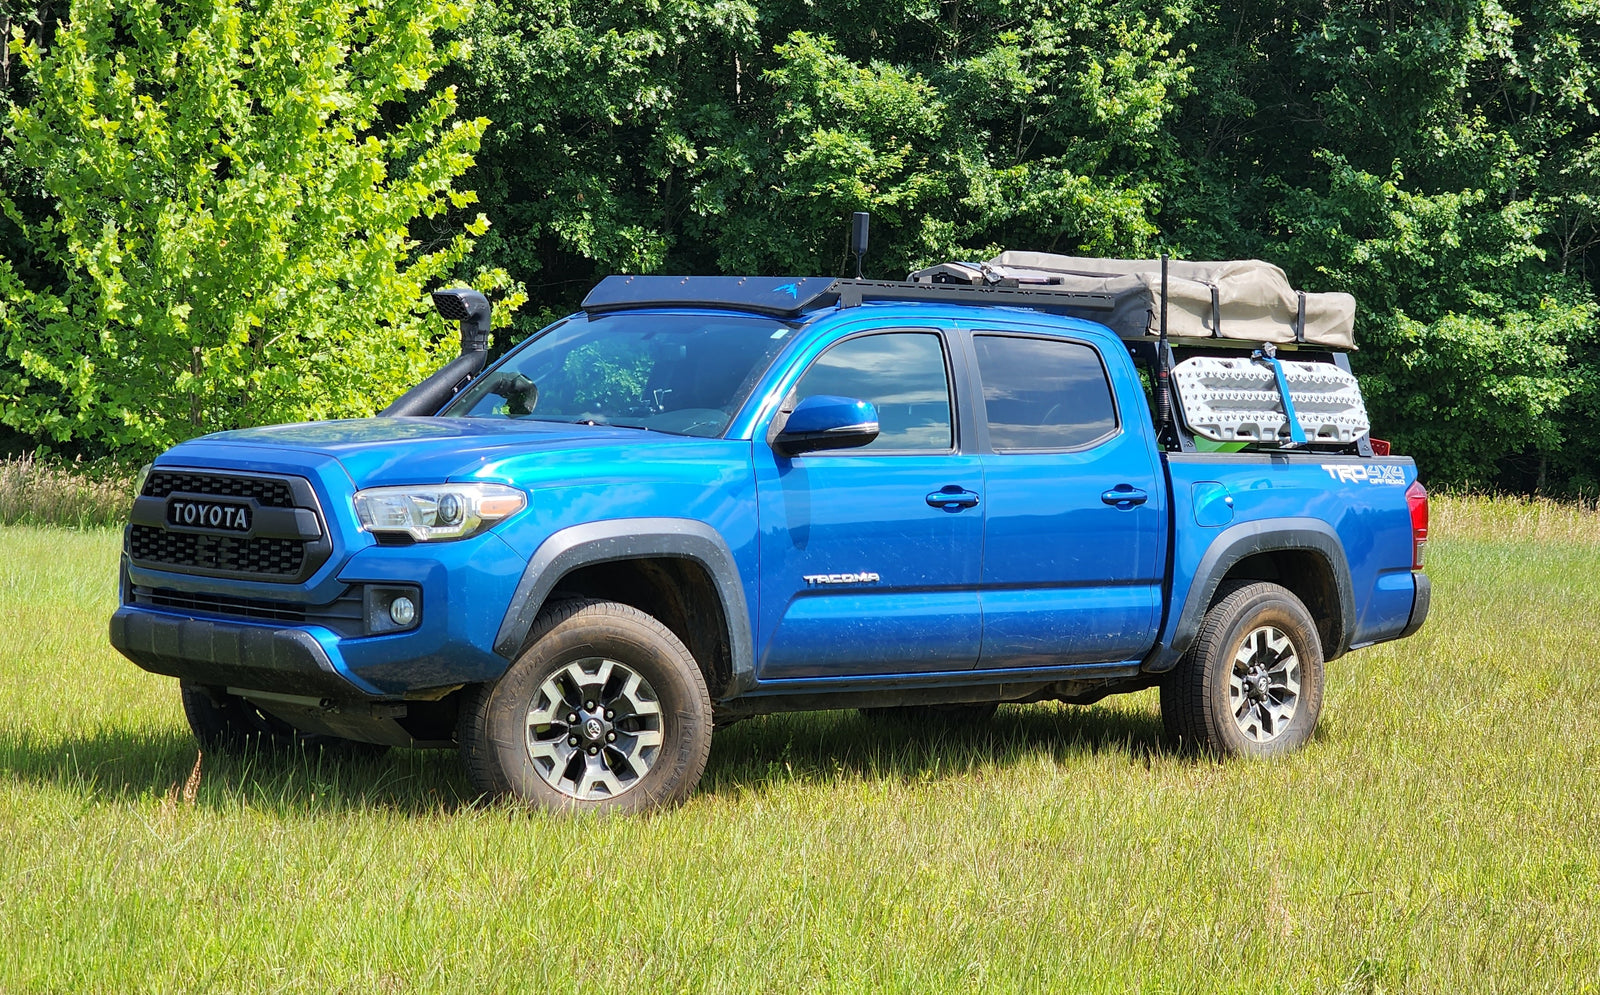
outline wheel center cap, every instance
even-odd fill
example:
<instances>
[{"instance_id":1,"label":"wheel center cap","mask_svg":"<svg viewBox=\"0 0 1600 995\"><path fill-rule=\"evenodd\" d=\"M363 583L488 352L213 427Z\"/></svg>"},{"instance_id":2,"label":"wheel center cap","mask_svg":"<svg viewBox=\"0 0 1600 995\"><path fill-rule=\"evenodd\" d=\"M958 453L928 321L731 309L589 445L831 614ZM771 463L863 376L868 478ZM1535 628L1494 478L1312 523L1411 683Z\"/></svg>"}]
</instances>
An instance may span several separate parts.
<instances>
[{"instance_id":1,"label":"wheel center cap","mask_svg":"<svg viewBox=\"0 0 1600 995\"><path fill-rule=\"evenodd\" d=\"M594 717L590 717L583 723L582 727L584 735L592 742L597 742L602 739L604 732L604 728L600 719Z\"/></svg>"}]
</instances>

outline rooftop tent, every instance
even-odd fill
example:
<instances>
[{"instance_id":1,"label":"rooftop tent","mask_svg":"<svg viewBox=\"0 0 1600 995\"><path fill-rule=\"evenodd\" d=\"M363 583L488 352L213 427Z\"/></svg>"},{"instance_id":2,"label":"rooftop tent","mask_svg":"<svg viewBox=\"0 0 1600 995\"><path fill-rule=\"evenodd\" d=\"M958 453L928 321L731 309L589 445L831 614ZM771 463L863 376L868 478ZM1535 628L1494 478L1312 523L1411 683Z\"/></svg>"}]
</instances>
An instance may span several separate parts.
<instances>
[{"instance_id":1,"label":"rooftop tent","mask_svg":"<svg viewBox=\"0 0 1600 995\"><path fill-rule=\"evenodd\" d=\"M1353 349L1354 297L1341 293L1305 293L1294 290L1281 268L1259 260L1209 261L1168 261L1168 334L1176 339L1223 339L1307 345L1346 350ZM1161 291L1161 260L1126 260L1074 257L1041 252L1007 251L984 263L945 263L910 274L910 282L1054 289L1109 295L1113 308L1092 316L1126 339L1157 335Z\"/></svg>"}]
</instances>

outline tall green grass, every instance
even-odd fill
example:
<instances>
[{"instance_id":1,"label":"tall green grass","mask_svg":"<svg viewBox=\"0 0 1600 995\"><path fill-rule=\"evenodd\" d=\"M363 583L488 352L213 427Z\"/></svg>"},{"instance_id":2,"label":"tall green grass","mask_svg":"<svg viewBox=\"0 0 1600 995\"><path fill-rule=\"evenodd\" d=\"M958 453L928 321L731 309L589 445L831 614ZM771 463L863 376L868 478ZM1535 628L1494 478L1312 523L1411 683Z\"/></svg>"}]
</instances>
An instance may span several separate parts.
<instances>
[{"instance_id":1,"label":"tall green grass","mask_svg":"<svg viewBox=\"0 0 1600 995\"><path fill-rule=\"evenodd\" d=\"M1600 524L1592 511L1521 501L1435 501L1434 618L1415 638L1356 652L1332 664L1321 733L1305 751L1275 763L1217 763L1166 753L1151 693L1090 706L1008 706L981 729L877 727L848 712L753 719L718 734L703 788L683 808L646 819L576 820L472 803L451 755L405 752L345 767L305 760L196 758L171 681L145 674L106 647L117 543L115 533L30 527L0 531L0 991L1127 992L1600 992Z\"/></svg>"},{"instance_id":2,"label":"tall green grass","mask_svg":"<svg viewBox=\"0 0 1600 995\"><path fill-rule=\"evenodd\" d=\"M30 524L86 528L116 525L126 520L132 500L133 468L109 461L89 463L42 460L29 455L0 459L0 525Z\"/></svg>"}]
</instances>

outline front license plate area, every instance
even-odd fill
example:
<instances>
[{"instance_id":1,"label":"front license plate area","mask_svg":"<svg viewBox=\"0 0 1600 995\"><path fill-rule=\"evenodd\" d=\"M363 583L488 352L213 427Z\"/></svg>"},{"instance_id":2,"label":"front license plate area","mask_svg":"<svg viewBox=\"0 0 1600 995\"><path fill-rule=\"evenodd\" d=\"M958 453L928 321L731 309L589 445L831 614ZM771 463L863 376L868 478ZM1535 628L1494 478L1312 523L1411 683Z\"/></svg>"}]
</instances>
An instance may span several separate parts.
<instances>
[{"instance_id":1,"label":"front license plate area","mask_svg":"<svg viewBox=\"0 0 1600 995\"><path fill-rule=\"evenodd\" d=\"M166 520L169 526L189 530L199 530L237 534L248 533L252 526L252 510L248 504L173 498L168 500Z\"/></svg>"}]
</instances>

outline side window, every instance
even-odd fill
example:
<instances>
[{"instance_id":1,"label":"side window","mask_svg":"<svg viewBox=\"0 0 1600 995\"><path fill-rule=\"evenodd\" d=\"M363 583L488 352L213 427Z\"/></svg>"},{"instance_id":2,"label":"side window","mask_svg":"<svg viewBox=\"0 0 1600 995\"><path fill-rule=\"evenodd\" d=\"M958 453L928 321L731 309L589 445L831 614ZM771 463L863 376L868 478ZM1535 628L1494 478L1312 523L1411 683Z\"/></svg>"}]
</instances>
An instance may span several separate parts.
<instances>
[{"instance_id":1,"label":"side window","mask_svg":"<svg viewBox=\"0 0 1600 995\"><path fill-rule=\"evenodd\" d=\"M979 334L974 338L992 447L997 451L1057 450L1084 447L1111 434L1117 426L1116 411L1104 366L1096 350L1084 344L1060 340Z\"/></svg>"},{"instance_id":2,"label":"side window","mask_svg":"<svg viewBox=\"0 0 1600 995\"><path fill-rule=\"evenodd\" d=\"M945 451L954 447L948 371L940 335L923 332L892 332L857 337L833 346L815 360L796 385L796 400L815 395L835 395L869 401L878 409L880 436L864 450L914 450Z\"/></svg>"}]
</instances>

